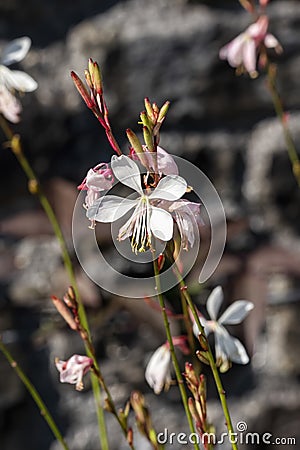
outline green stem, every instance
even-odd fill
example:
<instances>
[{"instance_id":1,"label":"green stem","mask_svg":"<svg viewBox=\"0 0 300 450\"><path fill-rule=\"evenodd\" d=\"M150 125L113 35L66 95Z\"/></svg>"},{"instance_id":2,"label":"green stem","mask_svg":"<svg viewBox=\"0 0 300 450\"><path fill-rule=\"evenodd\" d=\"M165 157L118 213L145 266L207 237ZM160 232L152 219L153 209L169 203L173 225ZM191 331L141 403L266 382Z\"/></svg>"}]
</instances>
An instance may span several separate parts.
<instances>
[{"instance_id":1,"label":"green stem","mask_svg":"<svg viewBox=\"0 0 300 450\"><path fill-rule=\"evenodd\" d=\"M109 406L110 411L116 418L121 428L126 439L127 439L127 433L128 431L126 426L120 419L119 415L117 411L112 397L109 389L106 384L103 376L99 366L94 364L93 375L93 377L105 392L107 396L107 402ZM87 341L85 341L85 345L88 349L90 354L94 356L95 354L95 350L91 340L90 341L89 337ZM129 444L131 449L134 450L134 446Z\"/></svg>"},{"instance_id":2,"label":"green stem","mask_svg":"<svg viewBox=\"0 0 300 450\"><path fill-rule=\"evenodd\" d=\"M42 399L40 395L36 389L20 367L14 359L2 341L0 336L0 350L16 373L29 392L31 396L40 410L40 413L47 423L52 431L54 435L61 445L64 450L69 450L69 448L58 428L54 420Z\"/></svg>"},{"instance_id":3,"label":"green stem","mask_svg":"<svg viewBox=\"0 0 300 450\"><path fill-rule=\"evenodd\" d=\"M220 377L214 358L211 348L207 339L207 355L208 359L213 375L218 392L226 423L227 428L230 436L234 436L234 431L228 407L226 398L226 394L221 381ZM204 328L201 323L197 312L193 302L187 290L187 287L177 267L175 265L174 269L182 291L184 294L187 303L192 313L198 328L201 334L205 336ZM235 442L231 442L232 450L239 450Z\"/></svg>"},{"instance_id":4,"label":"green stem","mask_svg":"<svg viewBox=\"0 0 300 450\"><path fill-rule=\"evenodd\" d=\"M195 429L193 421L188 405L188 400L186 391L184 385L183 376L182 378L181 372L175 351L167 313L166 314L166 309L164 299L161 293L160 279L158 267L157 260L153 260L153 263L157 294L162 312L164 324L169 345L173 364L179 388L181 396L188 422L191 433L195 433ZM198 445L195 441L194 446L195 450L200 450Z\"/></svg>"},{"instance_id":5,"label":"green stem","mask_svg":"<svg viewBox=\"0 0 300 450\"><path fill-rule=\"evenodd\" d=\"M32 194L36 194L50 222L56 237L60 245L64 264L64 266L69 276L70 282L74 289L79 308L78 311L80 322L85 329L90 337L90 331L85 310L80 295L76 280L72 262L69 253L65 239L53 209L41 188L38 180L29 162L23 152L19 137L13 133L3 116L0 114L0 125L9 142L11 148L29 181L29 189ZM104 413L101 403L101 394L100 387L97 380L93 380L94 375L91 375L92 385L96 406L99 429L99 436L102 447L103 450L109 450ZM92 358L96 368L98 365L94 354L91 354L87 346L86 349L88 356Z\"/></svg>"},{"instance_id":6,"label":"green stem","mask_svg":"<svg viewBox=\"0 0 300 450\"><path fill-rule=\"evenodd\" d=\"M281 98L277 87L276 76L276 72L275 68L272 64L268 64L267 69L267 73L268 85L272 100L275 111L277 116L281 123L286 144L289 158L292 166L293 173L297 182L300 188L300 163L298 155L286 118L286 114L284 110Z\"/></svg>"}]
</instances>

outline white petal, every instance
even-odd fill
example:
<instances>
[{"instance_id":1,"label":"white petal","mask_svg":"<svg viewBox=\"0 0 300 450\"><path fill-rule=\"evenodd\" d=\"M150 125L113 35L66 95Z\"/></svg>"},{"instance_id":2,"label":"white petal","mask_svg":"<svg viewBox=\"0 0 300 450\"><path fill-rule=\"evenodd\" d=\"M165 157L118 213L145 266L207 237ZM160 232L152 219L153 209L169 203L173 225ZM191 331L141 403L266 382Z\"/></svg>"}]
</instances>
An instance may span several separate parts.
<instances>
[{"instance_id":1,"label":"white petal","mask_svg":"<svg viewBox=\"0 0 300 450\"><path fill-rule=\"evenodd\" d=\"M242 63L243 57L243 47L245 40L245 34L243 33L239 35L234 39L234 40L229 43L220 50L219 55L220 59L227 59L229 64L233 67L237 67Z\"/></svg>"},{"instance_id":2,"label":"white petal","mask_svg":"<svg viewBox=\"0 0 300 450\"><path fill-rule=\"evenodd\" d=\"M60 371L60 382L63 383L76 384L79 376L81 375L82 377L82 369L81 371L75 370L73 368L69 368L65 370L64 369L61 373Z\"/></svg>"},{"instance_id":3,"label":"white petal","mask_svg":"<svg viewBox=\"0 0 300 450\"><path fill-rule=\"evenodd\" d=\"M3 54L1 58L1 63L5 65L9 65L20 61L25 57L29 50L31 45L31 39L28 37L23 37L14 40L7 45L4 49Z\"/></svg>"},{"instance_id":4,"label":"white petal","mask_svg":"<svg viewBox=\"0 0 300 450\"><path fill-rule=\"evenodd\" d=\"M7 88L11 90L16 89L14 90L25 92L31 92L37 88L37 84L34 79L24 72L20 71L12 70L0 64L0 82Z\"/></svg>"},{"instance_id":5,"label":"white petal","mask_svg":"<svg viewBox=\"0 0 300 450\"><path fill-rule=\"evenodd\" d=\"M113 183L113 180L111 179L106 178L102 173L99 173L92 169L90 169L87 174L86 179L86 185L96 191L99 191L108 190L112 187Z\"/></svg>"},{"instance_id":6,"label":"white petal","mask_svg":"<svg viewBox=\"0 0 300 450\"><path fill-rule=\"evenodd\" d=\"M210 324L210 321L208 321L203 317L199 317L200 321L200 322L204 328L205 335L208 336L211 331L213 331L213 329ZM197 339L199 337L200 331L198 327L196 322L194 320L193 325L193 334L194 334Z\"/></svg>"},{"instance_id":7,"label":"white petal","mask_svg":"<svg viewBox=\"0 0 300 450\"><path fill-rule=\"evenodd\" d=\"M256 44L254 40L252 39L248 39L245 43L243 47L243 64L245 68L250 75L253 74L253 76L256 72L256 62L257 58L256 49Z\"/></svg>"},{"instance_id":8,"label":"white petal","mask_svg":"<svg viewBox=\"0 0 300 450\"><path fill-rule=\"evenodd\" d=\"M128 186L142 195L143 195L143 191L141 186L140 173L139 169L136 163L130 158L124 155L118 157L114 155L111 160L111 167L117 179L124 184Z\"/></svg>"},{"instance_id":9,"label":"white petal","mask_svg":"<svg viewBox=\"0 0 300 450\"><path fill-rule=\"evenodd\" d=\"M238 300L240 301L236 301L231 305L229 306L221 316L218 321L219 324L227 325L231 325L241 323L250 311L254 308L254 304L251 302L244 300Z\"/></svg>"},{"instance_id":10,"label":"white petal","mask_svg":"<svg viewBox=\"0 0 300 450\"><path fill-rule=\"evenodd\" d=\"M23 71L11 70L10 73L10 78L9 80L10 86L18 91L25 92L31 92L37 89L38 85L36 81L29 75Z\"/></svg>"},{"instance_id":11,"label":"white petal","mask_svg":"<svg viewBox=\"0 0 300 450\"><path fill-rule=\"evenodd\" d=\"M208 312L211 319L216 321L217 320L217 316L222 302L223 302L223 292L221 286L217 286L211 293L207 301L206 307Z\"/></svg>"},{"instance_id":12,"label":"white petal","mask_svg":"<svg viewBox=\"0 0 300 450\"><path fill-rule=\"evenodd\" d=\"M108 195L98 199L88 210L86 214L89 219L92 219L100 222L107 223L113 222L117 220L125 214L136 205L137 201L135 200L120 197L111 195Z\"/></svg>"},{"instance_id":13,"label":"white petal","mask_svg":"<svg viewBox=\"0 0 300 450\"><path fill-rule=\"evenodd\" d=\"M267 48L274 48L277 53L281 53L282 51L282 47L281 45L275 36L271 34L267 34L264 40L264 43Z\"/></svg>"},{"instance_id":14,"label":"white petal","mask_svg":"<svg viewBox=\"0 0 300 450\"><path fill-rule=\"evenodd\" d=\"M166 345L162 345L155 351L150 359L145 372L145 376L146 380L150 386L154 390L155 394L159 394L162 390L171 380L170 366L171 360L171 355L169 350Z\"/></svg>"},{"instance_id":15,"label":"white petal","mask_svg":"<svg viewBox=\"0 0 300 450\"><path fill-rule=\"evenodd\" d=\"M163 241L168 241L172 238L173 234L173 220L171 215L166 211L160 208L152 207L151 208L150 227L152 232L155 237Z\"/></svg>"},{"instance_id":16,"label":"white petal","mask_svg":"<svg viewBox=\"0 0 300 450\"><path fill-rule=\"evenodd\" d=\"M164 178L160 180L157 186L148 198L153 199L160 199L164 200L173 201L177 200L183 196L186 191L187 185L186 181L181 177L177 175L169 175Z\"/></svg>"},{"instance_id":17,"label":"white petal","mask_svg":"<svg viewBox=\"0 0 300 450\"><path fill-rule=\"evenodd\" d=\"M181 246L186 250L188 250L188 246L193 247L195 241L196 229L201 220L200 215L200 204L195 203L184 200L179 200L171 204L169 211L175 213L175 220L177 224L181 238Z\"/></svg>"},{"instance_id":18,"label":"white petal","mask_svg":"<svg viewBox=\"0 0 300 450\"><path fill-rule=\"evenodd\" d=\"M6 119L13 123L18 123L20 120L20 116L19 116L22 110L22 108L20 102L7 90L5 86L0 86L0 111L4 116Z\"/></svg>"},{"instance_id":19,"label":"white petal","mask_svg":"<svg viewBox=\"0 0 300 450\"><path fill-rule=\"evenodd\" d=\"M159 173L163 173L165 175L178 175L178 168L172 156L169 154L162 148L158 146L157 149L157 157L158 169Z\"/></svg>"},{"instance_id":20,"label":"white petal","mask_svg":"<svg viewBox=\"0 0 300 450\"><path fill-rule=\"evenodd\" d=\"M220 344L222 348L228 357L231 361L240 364L246 364L249 362L249 358L245 349L242 343L238 339L233 337L221 326L222 332L220 332L219 327L216 330L216 334L218 334Z\"/></svg>"}]
</instances>

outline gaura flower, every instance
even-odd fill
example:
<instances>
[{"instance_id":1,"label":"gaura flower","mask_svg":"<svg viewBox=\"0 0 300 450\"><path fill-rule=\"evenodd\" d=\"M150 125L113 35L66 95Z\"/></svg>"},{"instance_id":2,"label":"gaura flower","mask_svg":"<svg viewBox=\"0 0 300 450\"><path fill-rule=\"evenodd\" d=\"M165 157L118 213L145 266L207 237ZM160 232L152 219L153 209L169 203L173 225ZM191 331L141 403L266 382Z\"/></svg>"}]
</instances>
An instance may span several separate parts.
<instances>
[{"instance_id":1,"label":"gaura flower","mask_svg":"<svg viewBox=\"0 0 300 450\"><path fill-rule=\"evenodd\" d=\"M4 116L5 118L14 123L17 123L20 119L19 115L22 109L20 102L14 95L15 92L33 92L38 86L34 79L23 71L11 70L6 66L13 64L22 60L28 52L31 45L31 41L29 37L21 37L23 38L16 39L11 42L5 47L0 60L0 111Z\"/></svg>"},{"instance_id":2,"label":"gaura flower","mask_svg":"<svg viewBox=\"0 0 300 450\"><path fill-rule=\"evenodd\" d=\"M121 241L131 236L131 242L132 250L136 253L145 251L151 247L151 241L152 235L161 240L168 241L173 237L173 220L170 213L159 207L155 206L160 200L175 201L182 197L186 191L187 185L186 181L181 177L177 175L168 175L161 179L154 190L143 191L141 183L141 175L137 164L130 158L124 155L112 157L111 166L114 176L123 184L136 191L138 195L137 199L124 198L112 195L108 195L96 200L94 204L87 210L87 217L91 220L107 223L113 222L119 219L132 209L134 210L130 218L119 230L118 239Z\"/></svg>"},{"instance_id":3,"label":"gaura flower","mask_svg":"<svg viewBox=\"0 0 300 450\"><path fill-rule=\"evenodd\" d=\"M158 348L152 355L148 363L146 368L145 375L146 380L150 387L154 390L155 394L160 394L163 389L167 390L170 386L172 380L171 373L171 354L169 344L170 343L166 342ZM176 346L185 354L190 353L190 349L187 345L187 340L186 336L174 336L172 339L174 346Z\"/></svg>"},{"instance_id":4,"label":"gaura flower","mask_svg":"<svg viewBox=\"0 0 300 450\"><path fill-rule=\"evenodd\" d=\"M84 206L86 210L93 205L98 198L106 191L107 191L113 186L114 180L113 174L111 169L107 163L101 163L96 166L88 171L86 176L83 181L78 187L79 190L84 190L88 192L85 198L85 202ZM91 228L94 228L94 222L92 219Z\"/></svg>"},{"instance_id":5,"label":"gaura flower","mask_svg":"<svg viewBox=\"0 0 300 450\"><path fill-rule=\"evenodd\" d=\"M55 360L55 364L57 368L60 373L60 382L65 383L76 384L76 390L81 391L84 387L82 381L83 377L90 369L93 365L93 360L87 356L79 355L74 354L71 358L66 361L59 360L57 357Z\"/></svg>"},{"instance_id":6,"label":"gaura flower","mask_svg":"<svg viewBox=\"0 0 300 450\"><path fill-rule=\"evenodd\" d=\"M211 332L213 332L215 336L215 349L217 364L221 365L220 370L224 372L230 368L230 361L240 364L246 364L249 362L249 358L243 345L238 339L231 336L225 328L224 325L232 325L241 323L248 314L254 307L253 303L245 300L240 300L233 302L217 320L217 318L223 299L223 293L222 289L219 285L211 293L207 301L206 307L211 320L207 320L201 316L200 319L202 326L203 324L206 336ZM197 338L199 334L199 330L197 325L192 318L193 322L193 332Z\"/></svg>"},{"instance_id":7,"label":"gaura flower","mask_svg":"<svg viewBox=\"0 0 300 450\"><path fill-rule=\"evenodd\" d=\"M256 68L257 58L261 45L263 45L267 48L273 48L278 53L282 52L282 48L279 42L274 35L267 33L269 22L267 15L262 15L242 33L222 48L219 53L219 57L223 60L227 60L230 65L235 68L242 67L246 70L253 79L258 75Z\"/></svg>"},{"instance_id":8,"label":"gaura flower","mask_svg":"<svg viewBox=\"0 0 300 450\"><path fill-rule=\"evenodd\" d=\"M145 375L146 380L150 387L154 390L155 394L160 394L163 389L168 389L171 383L172 378L171 375L171 355L168 343L166 343L156 349L151 357L146 368Z\"/></svg>"}]
</instances>

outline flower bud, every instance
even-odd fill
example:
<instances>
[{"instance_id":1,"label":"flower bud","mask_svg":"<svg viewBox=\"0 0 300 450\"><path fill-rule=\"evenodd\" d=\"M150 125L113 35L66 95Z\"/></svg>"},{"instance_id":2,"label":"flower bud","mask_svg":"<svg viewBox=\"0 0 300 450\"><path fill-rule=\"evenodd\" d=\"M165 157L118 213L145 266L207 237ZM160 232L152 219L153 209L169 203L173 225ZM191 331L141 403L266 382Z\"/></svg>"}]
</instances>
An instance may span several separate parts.
<instances>
[{"instance_id":1,"label":"flower bud","mask_svg":"<svg viewBox=\"0 0 300 450\"><path fill-rule=\"evenodd\" d=\"M158 118L157 121L158 123L162 123L163 122L168 111L170 105L170 101L166 101L162 107L161 108L159 112Z\"/></svg>"},{"instance_id":2,"label":"flower bud","mask_svg":"<svg viewBox=\"0 0 300 450\"><path fill-rule=\"evenodd\" d=\"M200 332L198 335L198 339L201 346L204 351L207 351L208 349L208 344L206 336Z\"/></svg>"},{"instance_id":3,"label":"flower bud","mask_svg":"<svg viewBox=\"0 0 300 450\"><path fill-rule=\"evenodd\" d=\"M143 395L138 391L132 391L130 399L131 405L135 413L137 421L142 424L145 422L145 410L144 412L145 406L145 401Z\"/></svg>"},{"instance_id":4,"label":"flower bud","mask_svg":"<svg viewBox=\"0 0 300 450\"><path fill-rule=\"evenodd\" d=\"M147 126L143 126L143 134L145 143L149 151L152 152L154 151L154 146L152 134Z\"/></svg>"},{"instance_id":5,"label":"flower bud","mask_svg":"<svg viewBox=\"0 0 300 450\"><path fill-rule=\"evenodd\" d=\"M90 96L85 86L82 81L75 72L71 71L71 76L75 85L75 86L83 99L85 102L88 108L93 109L95 106L95 104L93 100Z\"/></svg>"},{"instance_id":6,"label":"flower bud","mask_svg":"<svg viewBox=\"0 0 300 450\"><path fill-rule=\"evenodd\" d=\"M196 355L200 361L207 365L210 365L207 354L207 352L203 351L199 351L199 349L196 353Z\"/></svg>"},{"instance_id":7,"label":"flower bud","mask_svg":"<svg viewBox=\"0 0 300 450\"><path fill-rule=\"evenodd\" d=\"M165 257L163 253L162 253L158 256L157 261L157 265L159 273L162 269L164 265L165 261Z\"/></svg>"},{"instance_id":8,"label":"flower bud","mask_svg":"<svg viewBox=\"0 0 300 450\"><path fill-rule=\"evenodd\" d=\"M71 285L68 289L67 293L64 295L63 299L66 305L70 308L78 309L78 306L74 289Z\"/></svg>"},{"instance_id":9,"label":"flower bud","mask_svg":"<svg viewBox=\"0 0 300 450\"><path fill-rule=\"evenodd\" d=\"M93 65L93 81L94 87L97 93L97 94L102 95L103 93L103 89L102 78L100 70L97 62L94 62Z\"/></svg>"},{"instance_id":10,"label":"flower bud","mask_svg":"<svg viewBox=\"0 0 300 450\"><path fill-rule=\"evenodd\" d=\"M127 441L130 447L134 446L133 445L133 432L132 428L129 428L127 431Z\"/></svg>"},{"instance_id":11,"label":"flower bud","mask_svg":"<svg viewBox=\"0 0 300 450\"><path fill-rule=\"evenodd\" d=\"M143 153L143 149L142 145L139 140L135 133L130 129L127 129L126 132L127 137L131 145L137 154Z\"/></svg>"},{"instance_id":12,"label":"flower bud","mask_svg":"<svg viewBox=\"0 0 300 450\"><path fill-rule=\"evenodd\" d=\"M156 122L156 118L152 107L150 102L148 98L145 98L144 101L145 107L149 121L150 120L152 124L153 126Z\"/></svg>"},{"instance_id":13,"label":"flower bud","mask_svg":"<svg viewBox=\"0 0 300 450\"><path fill-rule=\"evenodd\" d=\"M152 125L151 121L150 121L148 116L146 112L147 111L143 111L140 113L140 117L142 125L148 127L149 130L151 130L153 126Z\"/></svg>"},{"instance_id":14,"label":"flower bud","mask_svg":"<svg viewBox=\"0 0 300 450\"><path fill-rule=\"evenodd\" d=\"M59 298L55 296L51 296L52 301L57 310L67 323L70 327L72 329L77 332L78 327L71 312L63 301L59 299Z\"/></svg>"},{"instance_id":15,"label":"flower bud","mask_svg":"<svg viewBox=\"0 0 300 450\"><path fill-rule=\"evenodd\" d=\"M188 362L186 362L185 367L185 371L184 375L188 384L196 388L198 388L199 384L199 382L195 372L192 364Z\"/></svg>"},{"instance_id":16,"label":"flower bud","mask_svg":"<svg viewBox=\"0 0 300 450\"><path fill-rule=\"evenodd\" d=\"M85 79L87 84L91 91L93 90L93 85L90 72L86 69L84 72L85 76Z\"/></svg>"}]
</instances>

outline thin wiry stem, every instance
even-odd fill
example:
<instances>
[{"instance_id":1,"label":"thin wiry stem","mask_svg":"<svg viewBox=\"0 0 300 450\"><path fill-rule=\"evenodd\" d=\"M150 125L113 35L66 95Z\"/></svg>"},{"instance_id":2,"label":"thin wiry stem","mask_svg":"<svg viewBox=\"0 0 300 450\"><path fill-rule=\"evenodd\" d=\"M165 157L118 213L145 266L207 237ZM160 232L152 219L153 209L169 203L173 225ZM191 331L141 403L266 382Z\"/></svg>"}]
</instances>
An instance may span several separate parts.
<instances>
[{"instance_id":1,"label":"thin wiry stem","mask_svg":"<svg viewBox=\"0 0 300 450\"><path fill-rule=\"evenodd\" d=\"M5 345L0 336L0 350L3 354L26 388L35 402L40 411L41 416L44 418L52 432L61 445L64 450L69 450L69 448L53 418L45 404L40 395L22 369L15 360Z\"/></svg>"},{"instance_id":2,"label":"thin wiry stem","mask_svg":"<svg viewBox=\"0 0 300 450\"><path fill-rule=\"evenodd\" d=\"M14 134L6 120L0 114L0 125L6 137L9 141L7 146L11 148L28 179L28 185L29 191L37 196L50 222L61 249L64 266L69 276L70 282L74 289L79 306L78 311L81 324L86 330L90 337L90 331L84 306L82 302L77 284L72 262L69 253L65 239L53 209L42 189L33 169L23 152L19 136ZM99 430L99 437L103 450L109 450L107 434L103 409L101 405L101 392L99 384L94 374L91 374L92 385L96 406ZM86 351L89 357L93 359L94 366L98 369L98 364L95 355L91 354L86 346Z\"/></svg>"},{"instance_id":3,"label":"thin wiry stem","mask_svg":"<svg viewBox=\"0 0 300 450\"><path fill-rule=\"evenodd\" d=\"M158 267L157 260L153 260L153 263L157 294L161 309L168 342L169 344L172 360L181 396L189 426L191 433L195 434L195 429L193 421L190 410L189 410L187 394L184 385L184 383L180 368L175 351L169 322L168 317L166 310L164 299L161 293L160 278ZM200 450L198 445L195 441L194 446L195 450Z\"/></svg>"},{"instance_id":4,"label":"thin wiry stem","mask_svg":"<svg viewBox=\"0 0 300 450\"><path fill-rule=\"evenodd\" d=\"M282 126L285 141L288 153L289 158L292 166L293 173L299 187L300 187L300 163L299 158L291 132L288 125L287 116L286 112L284 110L281 98L278 89L277 85L276 72L276 67L272 64L268 63L267 68L267 83L271 96L275 112Z\"/></svg>"},{"instance_id":5,"label":"thin wiry stem","mask_svg":"<svg viewBox=\"0 0 300 450\"><path fill-rule=\"evenodd\" d=\"M193 315L193 316L201 335L205 337L207 346L206 356L207 356L209 364L210 365L215 382L220 400L226 422L226 426L229 433L229 437L234 435L234 430L228 406L226 397L226 393L223 387L220 377L211 348L208 341L205 336L204 328L201 323L197 312L193 302L187 289L187 287L178 269L174 263L174 271L176 275L182 291L185 297L187 303ZM230 438L231 445L233 450L238 450L237 444Z\"/></svg>"}]
</instances>

